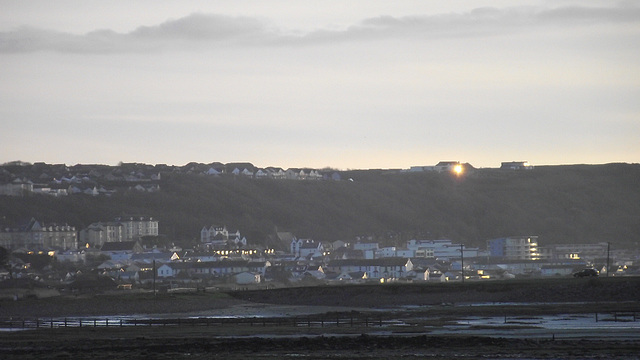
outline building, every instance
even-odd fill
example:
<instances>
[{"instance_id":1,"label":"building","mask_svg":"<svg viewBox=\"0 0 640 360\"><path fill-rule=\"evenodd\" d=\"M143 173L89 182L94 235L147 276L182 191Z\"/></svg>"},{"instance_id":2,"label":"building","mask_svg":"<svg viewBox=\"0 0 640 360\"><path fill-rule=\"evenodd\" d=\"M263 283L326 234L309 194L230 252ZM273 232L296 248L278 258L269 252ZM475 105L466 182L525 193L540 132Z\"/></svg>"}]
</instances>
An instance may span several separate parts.
<instances>
[{"instance_id":1,"label":"building","mask_svg":"<svg viewBox=\"0 0 640 360\"><path fill-rule=\"evenodd\" d=\"M109 256L111 260L120 261L126 260L130 260L134 254L142 253L144 250L138 241L124 241L120 242L108 242L104 244L100 250L102 254Z\"/></svg>"},{"instance_id":2,"label":"building","mask_svg":"<svg viewBox=\"0 0 640 360\"><path fill-rule=\"evenodd\" d=\"M413 265L410 259L395 257L397 258L361 259L333 260L327 264L327 269L338 274L349 274L352 278L356 278L350 274L357 274L362 279L380 279L401 278L406 276L408 272L413 271Z\"/></svg>"},{"instance_id":3,"label":"building","mask_svg":"<svg viewBox=\"0 0 640 360\"><path fill-rule=\"evenodd\" d=\"M0 246L4 247L9 250L24 248L33 251L42 251L59 250L64 251L78 249L78 238L76 228L66 224L62 225L53 223L49 224L41 223L33 218L25 226L15 229L7 228L0 230Z\"/></svg>"},{"instance_id":4,"label":"building","mask_svg":"<svg viewBox=\"0 0 640 360\"><path fill-rule=\"evenodd\" d=\"M450 240L420 240L412 239L407 242L407 249L412 250L415 257L428 258L434 258L444 260L458 259L462 256L467 257L477 257L478 255L479 249L475 248L468 248L461 244L455 244ZM462 250L464 254L460 254Z\"/></svg>"},{"instance_id":5,"label":"building","mask_svg":"<svg viewBox=\"0 0 640 360\"><path fill-rule=\"evenodd\" d=\"M453 172L456 168L457 167L462 165L459 161L440 161L439 163L435 165L434 169L438 172Z\"/></svg>"},{"instance_id":6,"label":"building","mask_svg":"<svg viewBox=\"0 0 640 360\"><path fill-rule=\"evenodd\" d=\"M501 165L500 169L507 170L529 170L533 169L533 166L528 163L529 162L523 161L513 161L511 162L502 162Z\"/></svg>"},{"instance_id":7,"label":"building","mask_svg":"<svg viewBox=\"0 0 640 360\"><path fill-rule=\"evenodd\" d=\"M105 243L129 241L137 241L146 236L158 236L158 221L151 217L141 216L124 216L116 218L114 222L99 222L93 223L86 228L80 231L80 242L83 246L98 247L102 247Z\"/></svg>"},{"instance_id":8,"label":"building","mask_svg":"<svg viewBox=\"0 0 640 360\"><path fill-rule=\"evenodd\" d=\"M246 247L247 243L246 238L242 237L239 230L232 231L228 230L226 226L212 225L209 227L203 227L201 231L201 243L206 244L209 248L218 249L237 249Z\"/></svg>"},{"instance_id":9,"label":"building","mask_svg":"<svg viewBox=\"0 0 640 360\"><path fill-rule=\"evenodd\" d=\"M595 244L558 244L552 246L553 250L554 258L559 259L578 259L591 260L607 258L608 244L609 243L603 242Z\"/></svg>"},{"instance_id":10,"label":"building","mask_svg":"<svg viewBox=\"0 0 640 360\"><path fill-rule=\"evenodd\" d=\"M119 242L124 241L123 226L120 222L98 222L90 225L87 228L80 231L80 242L82 246L99 247L108 242Z\"/></svg>"},{"instance_id":11,"label":"building","mask_svg":"<svg viewBox=\"0 0 640 360\"><path fill-rule=\"evenodd\" d=\"M34 185L31 181L24 179L16 179L10 183L2 184L0 186L0 195L15 196L24 196L29 193L33 192Z\"/></svg>"},{"instance_id":12,"label":"building","mask_svg":"<svg viewBox=\"0 0 640 360\"><path fill-rule=\"evenodd\" d=\"M147 236L158 236L158 221L152 217L144 216L122 216L116 218L115 221L121 223L123 227L123 240L126 241L138 240L142 237Z\"/></svg>"},{"instance_id":13,"label":"building","mask_svg":"<svg viewBox=\"0 0 640 360\"><path fill-rule=\"evenodd\" d=\"M502 257L509 260L538 260L540 257L538 250L538 236L513 236L515 237L510 237L487 240L487 248L489 251L491 257Z\"/></svg>"},{"instance_id":14,"label":"building","mask_svg":"<svg viewBox=\"0 0 640 360\"><path fill-rule=\"evenodd\" d=\"M315 257L320 257L324 255L324 247L321 242L317 242L312 239L298 239L294 238L291 242L290 249L291 253L296 257L302 258Z\"/></svg>"},{"instance_id":15,"label":"building","mask_svg":"<svg viewBox=\"0 0 640 360\"><path fill-rule=\"evenodd\" d=\"M218 225L212 225L209 227L203 227L201 231L201 243L209 243L217 240L218 239L222 239L227 240L234 237L241 237L239 230L235 231L229 231L225 225L222 226Z\"/></svg>"}]
</instances>

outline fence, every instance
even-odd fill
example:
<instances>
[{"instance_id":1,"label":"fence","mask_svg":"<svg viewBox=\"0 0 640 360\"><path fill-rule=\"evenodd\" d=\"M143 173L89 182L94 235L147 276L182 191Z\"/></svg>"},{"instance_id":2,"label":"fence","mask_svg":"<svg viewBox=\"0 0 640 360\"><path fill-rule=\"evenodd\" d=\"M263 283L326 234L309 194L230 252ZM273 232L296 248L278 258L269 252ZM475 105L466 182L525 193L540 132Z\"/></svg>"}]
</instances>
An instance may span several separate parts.
<instances>
[{"instance_id":1,"label":"fence","mask_svg":"<svg viewBox=\"0 0 640 360\"><path fill-rule=\"evenodd\" d=\"M614 322L636 322L640 317L640 313L636 312L610 312L606 313L594 313L595 322L607 322L605 321ZM520 317L515 317L509 318L508 316L504 316L504 324L510 323L519 322Z\"/></svg>"},{"instance_id":2,"label":"fence","mask_svg":"<svg viewBox=\"0 0 640 360\"><path fill-rule=\"evenodd\" d=\"M325 314L294 317L277 317L223 318L193 318L139 319L109 317L111 318L57 318L43 319L39 318L7 319L0 319L0 329L13 330L68 328L83 328L135 327L172 326L176 327L189 326L217 326L221 327L228 326L244 326L281 327L285 326L294 327L365 327L382 326L384 322L381 317L375 317L352 315L337 315L333 316Z\"/></svg>"}]
</instances>

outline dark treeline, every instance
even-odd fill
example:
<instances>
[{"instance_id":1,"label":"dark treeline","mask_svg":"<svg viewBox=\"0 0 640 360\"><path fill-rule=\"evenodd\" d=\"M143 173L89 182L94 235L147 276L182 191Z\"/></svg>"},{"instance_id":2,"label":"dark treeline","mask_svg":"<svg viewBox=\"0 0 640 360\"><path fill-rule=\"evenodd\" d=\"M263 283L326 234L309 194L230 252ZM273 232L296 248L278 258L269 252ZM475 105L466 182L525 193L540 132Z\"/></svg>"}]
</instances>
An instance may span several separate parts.
<instances>
[{"instance_id":1,"label":"dark treeline","mask_svg":"<svg viewBox=\"0 0 640 360\"><path fill-rule=\"evenodd\" d=\"M411 238L434 239L447 238L473 246L484 246L486 239L514 235L538 235L541 245L556 243L591 243L607 241L620 247L637 247L640 240L640 164L609 164L538 167L527 171L510 171L494 169L473 170L461 177L436 172L410 173L376 170L342 171L342 181L296 181L163 173L159 193L119 192L110 197L78 195L55 198L42 195L22 197L0 197L0 220L7 226L14 226L27 221L32 217L44 222L68 223L81 229L94 222L109 221L121 214L136 214L154 216L160 221L160 232L173 241L185 245L198 239L201 227L216 224L239 230L250 242L274 246L275 231L290 231L299 237L308 237L323 241L352 240L357 236L371 236L387 245L402 245Z\"/></svg>"}]
</instances>

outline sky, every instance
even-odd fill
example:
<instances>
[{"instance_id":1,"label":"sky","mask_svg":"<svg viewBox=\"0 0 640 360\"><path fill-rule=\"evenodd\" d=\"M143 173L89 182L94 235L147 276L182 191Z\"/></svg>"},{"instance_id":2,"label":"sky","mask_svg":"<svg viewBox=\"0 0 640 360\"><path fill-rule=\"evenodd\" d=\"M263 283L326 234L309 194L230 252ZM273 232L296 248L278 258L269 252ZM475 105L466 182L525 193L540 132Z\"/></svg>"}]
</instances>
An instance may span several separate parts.
<instances>
[{"instance_id":1,"label":"sky","mask_svg":"<svg viewBox=\"0 0 640 360\"><path fill-rule=\"evenodd\" d=\"M539 1L307 0L185 1L0 0L0 163L12 161L115 165L121 162L180 165L192 162L250 162L257 166L304 167L346 169L393 168L433 165L440 161L461 161L477 167L499 167L503 161L529 161L532 165L593 164L616 162L640 163L640 5L635 1Z\"/></svg>"}]
</instances>

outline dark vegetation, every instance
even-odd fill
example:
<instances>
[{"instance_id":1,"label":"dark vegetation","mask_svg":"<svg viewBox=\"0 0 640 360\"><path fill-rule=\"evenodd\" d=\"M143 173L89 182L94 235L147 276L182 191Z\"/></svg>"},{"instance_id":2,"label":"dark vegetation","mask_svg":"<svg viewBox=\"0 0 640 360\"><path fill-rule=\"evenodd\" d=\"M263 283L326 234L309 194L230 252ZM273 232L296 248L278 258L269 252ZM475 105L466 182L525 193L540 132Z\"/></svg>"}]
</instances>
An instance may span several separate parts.
<instances>
[{"instance_id":1,"label":"dark vegetation","mask_svg":"<svg viewBox=\"0 0 640 360\"><path fill-rule=\"evenodd\" d=\"M486 240L511 235L538 235L541 245L556 243L593 243L607 241L618 247L636 247L640 241L640 164L609 164L538 167L529 171L510 171L494 169L478 169L457 178L449 174L429 173L406 173L378 170L341 172L342 181L298 181L220 177L170 172L162 173L161 192L154 193L119 192L110 197L96 197L78 195L56 198L46 196L0 197L0 222L12 227L26 222L32 217L44 222L67 223L81 229L94 222L109 221L121 214L137 214L153 216L160 220L160 232L171 241L185 245L196 242L202 227L217 224L240 230L250 243L277 246L275 231L291 231L298 237L307 237L322 241L351 240L360 235L370 236L386 245L403 245L411 238L435 239L446 238L473 246L484 246Z\"/></svg>"},{"instance_id":2,"label":"dark vegetation","mask_svg":"<svg viewBox=\"0 0 640 360\"><path fill-rule=\"evenodd\" d=\"M640 298L640 277L611 277L609 278L585 279L562 278L550 279L524 279L501 281L488 281L457 283L407 284L401 283L395 284L339 285L308 287L293 287L265 290L254 290L229 292L233 297L246 301L250 300L265 303L287 305L318 305L365 307L387 307L392 308L405 305L430 305L470 303L592 303L597 304L596 308L604 309L602 303L609 302L619 305L624 302L630 302L635 312Z\"/></svg>"}]
</instances>

